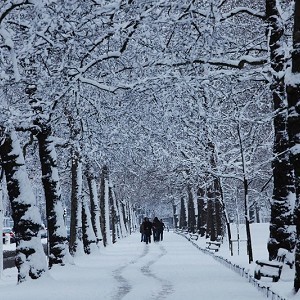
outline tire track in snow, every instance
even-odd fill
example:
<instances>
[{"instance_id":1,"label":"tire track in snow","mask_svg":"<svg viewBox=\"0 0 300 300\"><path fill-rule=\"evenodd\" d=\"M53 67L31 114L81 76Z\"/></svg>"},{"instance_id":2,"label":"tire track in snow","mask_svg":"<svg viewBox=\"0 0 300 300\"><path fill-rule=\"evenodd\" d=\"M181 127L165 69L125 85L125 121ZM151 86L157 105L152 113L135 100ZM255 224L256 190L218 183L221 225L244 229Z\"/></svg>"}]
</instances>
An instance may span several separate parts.
<instances>
[{"instance_id":1,"label":"tire track in snow","mask_svg":"<svg viewBox=\"0 0 300 300\"><path fill-rule=\"evenodd\" d=\"M174 292L173 285L167 280L159 277L150 270L150 267L162 257L167 254L167 252L165 248L161 245L160 245L159 249L161 250L161 254L158 255L155 260L153 260L149 261L146 265L141 268L141 272L146 276L150 277L158 281L162 287L158 294L154 295L152 299L154 300L158 300L165 299L168 295L173 293Z\"/></svg>"},{"instance_id":2,"label":"tire track in snow","mask_svg":"<svg viewBox=\"0 0 300 300\"><path fill-rule=\"evenodd\" d=\"M141 255L140 255L135 259L129 262L129 263L122 266L113 271L113 278L120 284L117 291L116 295L111 299L115 300L119 300L126 296L132 289L132 286L125 277L122 276L122 274L123 270L127 268L130 265L134 264L140 259L145 256L146 256L149 251L149 247L145 247Z\"/></svg>"}]
</instances>

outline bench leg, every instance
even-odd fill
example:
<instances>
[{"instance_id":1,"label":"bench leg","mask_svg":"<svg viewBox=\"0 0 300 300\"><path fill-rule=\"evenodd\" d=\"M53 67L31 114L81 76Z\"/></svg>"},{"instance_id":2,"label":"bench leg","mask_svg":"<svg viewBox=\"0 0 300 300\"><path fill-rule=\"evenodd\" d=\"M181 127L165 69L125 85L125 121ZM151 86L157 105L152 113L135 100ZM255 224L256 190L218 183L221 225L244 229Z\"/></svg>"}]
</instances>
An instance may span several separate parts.
<instances>
[{"instance_id":1,"label":"bench leg","mask_svg":"<svg viewBox=\"0 0 300 300\"><path fill-rule=\"evenodd\" d=\"M254 278L258 280L262 279L261 278L261 274L260 271L255 271L254 274Z\"/></svg>"}]
</instances>

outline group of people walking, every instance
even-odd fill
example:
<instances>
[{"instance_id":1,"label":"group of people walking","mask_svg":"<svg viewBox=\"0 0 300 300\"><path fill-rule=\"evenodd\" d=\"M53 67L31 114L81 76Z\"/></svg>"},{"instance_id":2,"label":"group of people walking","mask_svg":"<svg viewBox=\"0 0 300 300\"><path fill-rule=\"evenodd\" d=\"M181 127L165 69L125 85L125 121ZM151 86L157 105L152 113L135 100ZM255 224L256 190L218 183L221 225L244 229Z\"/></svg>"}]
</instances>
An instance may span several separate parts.
<instances>
[{"instance_id":1,"label":"group of people walking","mask_svg":"<svg viewBox=\"0 0 300 300\"><path fill-rule=\"evenodd\" d=\"M141 240L141 242L146 242L146 244L151 243L151 236L153 233L153 238L154 242L162 241L163 239L163 233L165 226L162 220L159 220L156 216L151 223L150 219L146 217L145 216L144 220L140 226Z\"/></svg>"}]
</instances>

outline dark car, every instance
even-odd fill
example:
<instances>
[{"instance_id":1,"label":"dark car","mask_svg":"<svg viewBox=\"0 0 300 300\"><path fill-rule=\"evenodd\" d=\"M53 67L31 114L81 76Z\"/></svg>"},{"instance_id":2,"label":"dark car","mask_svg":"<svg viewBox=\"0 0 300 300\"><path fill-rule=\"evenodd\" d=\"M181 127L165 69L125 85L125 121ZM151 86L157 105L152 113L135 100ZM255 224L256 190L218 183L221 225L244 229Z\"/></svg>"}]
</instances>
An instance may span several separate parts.
<instances>
[{"instance_id":1,"label":"dark car","mask_svg":"<svg viewBox=\"0 0 300 300\"><path fill-rule=\"evenodd\" d=\"M10 243L15 243L15 235L12 229L13 228L8 227L4 227L3 230L3 243L5 243L5 236L8 234L10 237Z\"/></svg>"},{"instance_id":2,"label":"dark car","mask_svg":"<svg viewBox=\"0 0 300 300\"><path fill-rule=\"evenodd\" d=\"M46 226L43 224L42 224L40 228L40 232L39 230L40 236L42 238L47 238L48 236L48 234Z\"/></svg>"}]
</instances>

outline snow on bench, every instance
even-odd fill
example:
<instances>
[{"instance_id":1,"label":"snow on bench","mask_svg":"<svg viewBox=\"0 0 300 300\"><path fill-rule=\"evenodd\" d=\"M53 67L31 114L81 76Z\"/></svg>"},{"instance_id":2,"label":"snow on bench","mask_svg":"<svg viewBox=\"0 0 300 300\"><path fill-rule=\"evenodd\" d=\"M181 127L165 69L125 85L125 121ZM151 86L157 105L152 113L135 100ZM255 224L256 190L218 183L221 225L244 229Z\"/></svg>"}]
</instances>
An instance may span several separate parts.
<instances>
[{"instance_id":1,"label":"snow on bench","mask_svg":"<svg viewBox=\"0 0 300 300\"><path fill-rule=\"evenodd\" d=\"M194 234L190 233L189 236L189 240L196 240L197 241L199 236L196 234Z\"/></svg>"},{"instance_id":2,"label":"snow on bench","mask_svg":"<svg viewBox=\"0 0 300 300\"><path fill-rule=\"evenodd\" d=\"M294 264L294 261L293 254L286 249L280 248L279 247L277 255L276 260L271 261L265 260L257 260L256 263L257 265L254 272L254 278L260 281L261 277L268 277L272 278L273 282L278 282L280 278L282 270L284 263L288 265L292 268Z\"/></svg>"},{"instance_id":3,"label":"snow on bench","mask_svg":"<svg viewBox=\"0 0 300 300\"><path fill-rule=\"evenodd\" d=\"M295 256L293 252L288 251L288 250L283 248L279 248L278 250L278 254L277 255L283 256L283 262L286 264L292 269L294 265Z\"/></svg>"},{"instance_id":4,"label":"snow on bench","mask_svg":"<svg viewBox=\"0 0 300 300\"><path fill-rule=\"evenodd\" d=\"M219 251L220 245L221 247L221 242L215 241L209 241L205 243L207 244L206 249L211 250L215 252Z\"/></svg>"}]
</instances>

